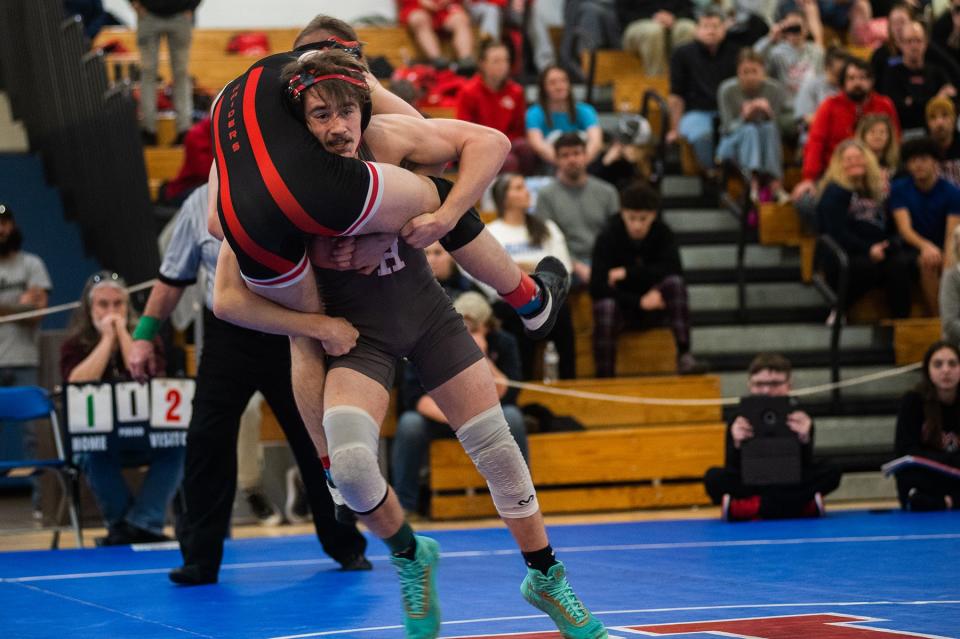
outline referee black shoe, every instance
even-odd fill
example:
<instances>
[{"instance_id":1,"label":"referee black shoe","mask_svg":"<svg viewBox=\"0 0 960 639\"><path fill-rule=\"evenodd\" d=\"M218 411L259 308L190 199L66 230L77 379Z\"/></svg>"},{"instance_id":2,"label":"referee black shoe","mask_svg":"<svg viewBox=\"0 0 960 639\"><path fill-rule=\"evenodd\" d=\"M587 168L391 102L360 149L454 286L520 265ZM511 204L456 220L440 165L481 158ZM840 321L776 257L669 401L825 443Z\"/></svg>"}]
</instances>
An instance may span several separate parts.
<instances>
[{"instance_id":1,"label":"referee black shoe","mask_svg":"<svg viewBox=\"0 0 960 639\"><path fill-rule=\"evenodd\" d=\"M216 571L205 570L194 564L187 564L171 570L168 574L170 581L178 585L185 586L207 585L217 583L218 576Z\"/></svg>"},{"instance_id":2,"label":"referee black shoe","mask_svg":"<svg viewBox=\"0 0 960 639\"><path fill-rule=\"evenodd\" d=\"M545 338L551 333L561 308L566 303L571 281L570 275L561 261L552 256L547 256L540 261L531 276L537 283L545 297L544 305L538 311L531 315L521 317L526 335L535 340L541 340Z\"/></svg>"}]
</instances>

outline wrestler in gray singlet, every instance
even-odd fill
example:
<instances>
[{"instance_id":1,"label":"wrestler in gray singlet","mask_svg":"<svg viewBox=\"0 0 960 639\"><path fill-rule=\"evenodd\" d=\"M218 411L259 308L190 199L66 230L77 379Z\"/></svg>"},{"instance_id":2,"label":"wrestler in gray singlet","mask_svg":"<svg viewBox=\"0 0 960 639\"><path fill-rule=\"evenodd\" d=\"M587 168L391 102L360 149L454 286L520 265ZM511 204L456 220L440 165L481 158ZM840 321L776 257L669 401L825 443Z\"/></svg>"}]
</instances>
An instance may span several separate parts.
<instances>
[{"instance_id":1,"label":"wrestler in gray singlet","mask_svg":"<svg viewBox=\"0 0 960 639\"><path fill-rule=\"evenodd\" d=\"M398 358L405 357L414 365L424 389L431 391L484 357L432 272L422 249L414 249L398 238L384 255L378 269L368 276L352 271L315 269L326 314L345 318L360 332L357 344L347 355L328 358L329 368L347 367L378 382L388 390L393 389ZM361 159L373 161L363 145L360 152Z\"/></svg>"}]
</instances>

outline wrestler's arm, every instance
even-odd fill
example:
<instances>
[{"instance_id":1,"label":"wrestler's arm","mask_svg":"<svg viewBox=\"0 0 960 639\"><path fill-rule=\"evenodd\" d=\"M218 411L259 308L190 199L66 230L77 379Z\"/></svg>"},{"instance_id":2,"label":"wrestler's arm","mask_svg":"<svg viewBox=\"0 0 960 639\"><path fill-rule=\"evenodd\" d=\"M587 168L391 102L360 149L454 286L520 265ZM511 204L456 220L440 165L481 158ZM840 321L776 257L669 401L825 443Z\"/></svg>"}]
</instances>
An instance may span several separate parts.
<instances>
[{"instance_id":1,"label":"wrestler's arm","mask_svg":"<svg viewBox=\"0 0 960 639\"><path fill-rule=\"evenodd\" d=\"M208 182L209 187L208 192L208 230L211 235L222 241L224 236L219 217L217 208L218 186L218 176L215 162L211 166Z\"/></svg>"},{"instance_id":2,"label":"wrestler's arm","mask_svg":"<svg viewBox=\"0 0 960 639\"><path fill-rule=\"evenodd\" d=\"M459 159L459 176L447 198L435 212L414 218L402 230L404 241L417 248L423 248L448 233L464 213L479 201L488 185L498 173L511 147L509 139L497 130L468 122L449 119L416 119L403 116L382 116L388 120L379 132L389 144L401 143L405 147L403 156L406 161L425 166L436 165Z\"/></svg>"},{"instance_id":3,"label":"wrestler's arm","mask_svg":"<svg viewBox=\"0 0 960 639\"><path fill-rule=\"evenodd\" d=\"M220 319L252 330L295 337L305 337L319 340L328 354L336 356L347 353L355 346L358 333L352 325L342 318L336 318L316 313L307 313L295 311L275 303L250 291L242 280L236 256L227 242L222 242L215 274L214 301L214 314Z\"/></svg>"}]
</instances>

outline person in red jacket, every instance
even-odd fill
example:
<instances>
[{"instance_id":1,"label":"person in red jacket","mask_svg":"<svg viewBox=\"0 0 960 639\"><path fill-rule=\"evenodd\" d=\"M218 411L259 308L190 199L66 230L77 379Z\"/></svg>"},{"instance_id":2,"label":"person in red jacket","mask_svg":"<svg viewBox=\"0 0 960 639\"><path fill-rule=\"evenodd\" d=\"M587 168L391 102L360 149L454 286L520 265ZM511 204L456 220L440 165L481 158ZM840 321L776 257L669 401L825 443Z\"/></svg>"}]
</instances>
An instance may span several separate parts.
<instances>
[{"instance_id":1,"label":"person in red jacket","mask_svg":"<svg viewBox=\"0 0 960 639\"><path fill-rule=\"evenodd\" d=\"M795 187L792 195L795 202L814 196L816 187L815 183L825 172L834 149L842 141L853 136L859 119L869 113L880 113L888 115L896 130L898 139L901 133L899 120L893 103L888 97L875 93L873 73L868 63L858 59L851 59L845 66L842 73L842 91L824 101L815 113L803 158L802 181Z\"/></svg>"},{"instance_id":2,"label":"person in red jacket","mask_svg":"<svg viewBox=\"0 0 960 639\"><path fill-rule=\"evenodd\" d=\"M183 143L184 151L184 160L176 177L172 180L163 184L160 190L158 198L159 203L177 207L181 206L194 190L207 182L213 160L213 155L210 117L206 116L190 128L184 137Z\"/></svg>"},{"instance_id":3,"label":"person in red jacket","mask_svg":"<svg viewBox=\"0 0 960 639\"><path fill-rule=\"evenodd\" d=\"M520 173L531 176L537 165L536 156L525 138L525 119L526 105L523 88L509 77L512 60L511 50L505 43L494 40L486 40L481 44L478 71L461 89L458 96L456 118L500 130L510 139L512 148L500 172Z\"/></svg>"}]
</instances>

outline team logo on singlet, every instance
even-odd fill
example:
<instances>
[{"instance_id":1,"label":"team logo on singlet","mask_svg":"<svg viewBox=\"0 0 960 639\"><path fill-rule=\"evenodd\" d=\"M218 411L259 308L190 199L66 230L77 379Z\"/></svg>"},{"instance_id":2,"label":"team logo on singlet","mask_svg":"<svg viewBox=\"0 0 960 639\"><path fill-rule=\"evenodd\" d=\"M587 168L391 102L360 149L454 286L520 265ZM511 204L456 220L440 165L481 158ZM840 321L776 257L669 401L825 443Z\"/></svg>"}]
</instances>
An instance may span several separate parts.
<instances>
[{"instance_id":1,"label":"team logo on singlet","mask_svg":"<svg viewBox=\"0 0 960 639\"><path fill-rule=\"evenodd\" d=\"M401 258L399 252L399 240L395 239L389 249L383 254L378 271L378 276L387 276L397 272L404 268L406 264Z\"/></svg>"}]
</instances>

